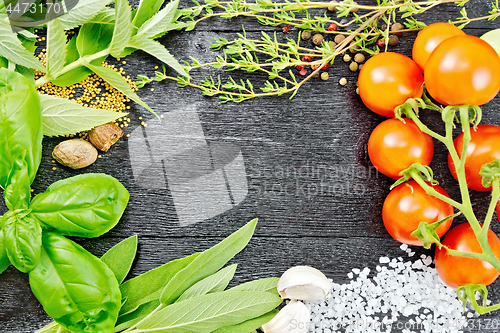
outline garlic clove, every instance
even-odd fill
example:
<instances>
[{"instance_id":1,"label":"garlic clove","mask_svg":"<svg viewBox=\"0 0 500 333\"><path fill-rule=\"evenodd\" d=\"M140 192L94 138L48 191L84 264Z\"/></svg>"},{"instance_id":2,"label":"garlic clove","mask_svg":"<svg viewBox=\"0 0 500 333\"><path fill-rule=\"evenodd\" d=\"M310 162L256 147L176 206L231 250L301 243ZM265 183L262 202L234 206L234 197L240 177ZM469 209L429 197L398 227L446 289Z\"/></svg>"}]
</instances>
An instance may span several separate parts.
<instances>
[{"instance_id":1,"label":"garlic clove","mask_svg":"<svg viewBox=\"0 0 500 333\"><path fill-rule=\"evenodd\" d=\"M289 269L281 276L277 286L278 291L282 298L293 299L298 300L319 301L324 299L330 295L332 287L331 283L322 272L312 267L306 266L297 266Z\"/></svg>"},{"instance_id":2,"label":"garlic clove","mask_svg":"<svg viewBox=\"0 0 500 333\"><path fill-rule=\"evenodd\" d=\"M305 304L299 301L293 301L293 300L280 310L276 316L267 323L262 326L264 333L305 333L309 332L311 316L310 311Z\"/></svg>"}]
</instances>

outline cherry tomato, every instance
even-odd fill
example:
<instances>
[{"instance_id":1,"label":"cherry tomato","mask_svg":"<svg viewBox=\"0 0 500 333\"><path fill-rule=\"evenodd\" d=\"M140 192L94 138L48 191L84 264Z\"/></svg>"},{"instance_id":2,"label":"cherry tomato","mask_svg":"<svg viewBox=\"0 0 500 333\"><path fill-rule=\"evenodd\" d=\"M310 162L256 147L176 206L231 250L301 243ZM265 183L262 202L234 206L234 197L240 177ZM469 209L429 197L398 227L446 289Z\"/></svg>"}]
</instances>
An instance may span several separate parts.
<instances>
[{"instance_id":1,"label":"cherry tomato","mask_svg":"<svg viewBox=\"0 0 500 333\"><path fill-rule=\"evenodd\" d=\"M370 136L368 143L368 153L371 161L378 171L385 175L394 179L400 179L399 172L409 167L414 163L420 163L426 166L431 162L434 150L432 138L428 135L420 131L417 125L410 119L405 119L406 124L397 119L393 118L384 121L376 127Z\"/></svg>"},{"instance_id":2,"label":"cherry tomato","mask_svg":"<svg viewBox=\"0 0 500 333\"><path fill-rule=\"evenodd\" d=\"M499 219L500 222L500 199L497 203L496 212L497 214L497 218Z\"/></svg>"},{"instance_id":3,"label":"cherry tomato","mask_svg":"<svg viewBox=\"0 0 500 333\"><path fill-rule=\"evenodd\" d=\"M418 229L420 222L426 222L430 224L441 220L453 214L453 206L439 199L429 195L424 190L416 181L413 180L400 185L393 189L386 198L383 206L382 215L383 221L386 228L390 235L399 242L422 247L423 243L411 234ZM453 222L451 218L436 228L436 233L441 237L447 232ZM430 185L439 193L449 197L445 190L438 185Z\"/></svg>"},{"instance_id":4,"label":"cherry tomato","mask_svg":"<svg viewBox=\"0 0 500 333\"><path fill-rule=\"evenodd\" d=\"M436 248L435 257L435 267L442 281L450 287L455 288L468 284L481 284L488 285L495 281L500 274L490 263L477 259L448 255L444 248ZM442 240L442 244L452 249L457 250L476 253L482 253L481 248L469 223L463 223L451 229ZM489 228L487 237L489 245L497 258L500 258L500 241L495 233Z\"/></svg>"},{"instance_id":5,"label":"cherry tomato","mask_svg":"<svg viewBox=\"0 0 500 333\"><path fill-rule=\"evenodd\" d=\"M440 43L431 54L425 66L424 74L426 87L430 95L441 104L450 105L482 105L488 102L496 96L500 89L500 58L494 49L486 42L474 36L464 35L449 38Z\"/></svg>"},{"instance_id":6,"label":"cherry tomato","mask_svg":"<svg viewBox=\"0 0 500 333\"><path fill-rule=\"evenodd\" d=\"M495 125L478 125L476 131L471 127L471 139L467 151L465 166L465 173L467 182L467 186L471 189L478 191L490 191L492 187L486 188L482 186L482 178L479 173L483 164L489 163L497 159L500 159L500 127ZM462 156L463 142L463 134L460 134L454 141L454 145L460 158ZM450 155L448 155L448 166L453 176L457 179L455 167Z\"/></svg>"},{"instance_id":7,"label":"cherry tomato","mask_svg":"<svg viewBox=\"0 0 500 333\"><path fill-rule=\"evenodd\" d=\"M390 52L384 52L376 55L370 58L363 66L360 72L358 80L359 90L360 96L364 104L372 111L386 117L394 117L394 109L405 102L409 98L421 97L423 90L423 76L417 65L409 58L401 54Z\"/></svg>"},{"instance_id":8,"label":"cherry tomato","mask_svg":"<svg viewBox=\"0 0 500 333\"><path fill-rule=\"evenodd\" d=\"M443 41L451 37L465 34L462 30L451 24L442 22L438 22L425 27L418 35L413 44L412 57L422 71L423 71L430 55L435 48Z\"/></svg>"}]
</instances>

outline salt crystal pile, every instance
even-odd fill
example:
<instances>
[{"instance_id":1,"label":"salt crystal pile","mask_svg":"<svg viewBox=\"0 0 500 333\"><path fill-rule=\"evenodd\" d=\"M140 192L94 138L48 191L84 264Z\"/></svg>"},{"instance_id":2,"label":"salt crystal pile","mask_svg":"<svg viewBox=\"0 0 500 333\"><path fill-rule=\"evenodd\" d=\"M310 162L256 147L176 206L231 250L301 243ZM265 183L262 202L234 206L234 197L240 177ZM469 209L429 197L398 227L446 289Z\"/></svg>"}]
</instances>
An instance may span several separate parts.
<instances>
[{"instance_id":1,"label":"salt crystal pile","mask_svg":"<svg viewBox=\"0 0 500 333\"><path fill-rule=\"evenodd\" d=\"M332 296L321 302L306 302L311 312L311 320L309 332L318 333L344 332L349 333L399 332L408 333L412 332L425 333L460 333L467 323L468 318L476 315L471 312L464 316L462 303L458 300L455 290L443 284L439 278L435 269L429 266L433 263L432 257L423 255L418 260L404 262L403 258L391 259L387 257L381 257L372 278L369 276L370 268L354 269L347 276L352 280L347 284L333 284ZM405 244L400 247L411 257L415 254Z\"/></svg>"}]
</instances>

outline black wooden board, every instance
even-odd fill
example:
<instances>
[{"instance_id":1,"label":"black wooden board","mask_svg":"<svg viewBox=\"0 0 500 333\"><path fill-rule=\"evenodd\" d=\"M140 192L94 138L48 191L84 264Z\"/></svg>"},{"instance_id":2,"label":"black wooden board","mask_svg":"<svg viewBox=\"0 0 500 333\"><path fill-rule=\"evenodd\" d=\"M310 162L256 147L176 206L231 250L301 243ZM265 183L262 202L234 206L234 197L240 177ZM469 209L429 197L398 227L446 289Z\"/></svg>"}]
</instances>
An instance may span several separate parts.
<instances>
[{"instance_id":1,"label":"black wooden board","mask_svg":"<svg viewBox=\"0 0 500 333\"><path fill-rule=\"evenodd\" d=\"M229 156L219 156L223 162L240 155L244 168L244 178L237 174L241 164L236 163L234 180L229 169L225 171L223 185L229 187L229 198L225 198L225 211L186 227L180 224L194 221L195 217L182 217L176 199L182 191L172 181L169 186L152 172L144 179L136 177L138 156L132 156L129 151L139 138L157 125L158 120L144 109L132 104L130 126L124 132L132 134L130 138L125 137L93 165L83 170L76 171L59 166L54 171L51 155L52 149L62 139L44 139L43 160L33 186L34 194L43 192L52 182L85 172L104 172L118 178L130 192L130 203L121 221L112 231L97 239L76 239L95 255L101 255L120 240L135 234L139 236L139 253L130 275L136 276L163 263L210 247L251 219L258 217L259 221L255 236L246 250L233 260L240 265L234 282L242 282L261 277L278 276L289 267L296 265L313 265L338 283L348 282L347 274L352 268L375 267L380 256L399 257L405 255L385 230L381 220L381 208L392 180L375 172L368 159L366 148L370 132L384 119L366 109L355 92L356 76L340 58L329 70L329 81L313 80L306 84L291 101L285 96L256 99L239 104L220 104L217 98L202 97L200 91L190 88L180 88L172 81L152 84L138 93L159 114L169 115L184 110L193 110L197 117L190 124L200 129L208 144L203 153L210 152L212 163L217 160L216 153L221 151ZM292 28L286 37L279 27L267 27L247 18L205 20L192 32L177 32L166 35L161 40L177 58L187 60L191 55L203 61L212 61L219 53L209 49L213 38L222 37L232 40L244 27L248 35L259 39L261 31L276 33L280 38L297 36L298 31ZM10 267L0 278L0 332L31 332L51 321L30 291L27 276ZM436 177L452 197L459 198L458 186L447 169L445 147L437 144L432 164ZM127 58L127 64L122 66L132 78L140 74L152 76L159 62L147 55L138 51ZM421 19L427 23L452 19L459 15L455 4L446 4L425 13ZM484 123L500 124L500 97L484 106ZM467 33L478 36L489 30L500 26L499 22L481 22L471 23L466 29ZM486 15L489 10L489 1L476 0L466 5L470 17ZM415 33L407 33L393 50L410 56ZM487 193L473 193L473 199L479 218L483 218L489 198ZM441 128L439 115L423 112L424 121L435 131ZM490 287L492 299L499 301L500 281ZM212 69L192 73L195 80L210 74L221 74ZM199 196L192 200L205 208L212 198ZM247 78L249 74L232 72L234 79ZM140 126L141 116L149 125L147 131ZM266 81L263 75L250 74L257 81ZM157 184L157 188L143 188L148 181ZM349 83L341 87L338 82L343 76ZM500 233L500 227L495 220L493 230ZM433 252L415 248L417 254ZM498 313L483 317L500 319ZM188 1L182 0L182 6L189 6ZM463 222L462 218L456 218L455 224ZM177 147L169 140L171 150ZM0 213L7 211L2 203Z\"/></svg>"}]
</instances>

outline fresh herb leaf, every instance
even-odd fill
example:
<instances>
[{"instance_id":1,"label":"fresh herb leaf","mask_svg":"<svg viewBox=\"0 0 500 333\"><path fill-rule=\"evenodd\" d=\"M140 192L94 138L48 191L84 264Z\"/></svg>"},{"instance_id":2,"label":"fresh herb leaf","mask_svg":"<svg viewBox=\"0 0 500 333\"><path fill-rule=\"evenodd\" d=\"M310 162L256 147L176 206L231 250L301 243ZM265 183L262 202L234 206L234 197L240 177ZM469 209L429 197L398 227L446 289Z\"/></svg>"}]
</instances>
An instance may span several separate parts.
<instances>
[{"instance_id":1,"label":"fresh herb leaf","mask_svg":"<svg viewBox=\"0 0 500 333\"><path fill-rule=\"evenodd\" d=\"M121 92L128 97L151 112L158 117L158 115L144 102L137 95L130 86L121 75L112 69L96 65L88 64L86 66L116 89Z\"/></svg>"},{"instance_id":2,"label":"fresh herb leaf","mask_svg":"<svg viewBox=\"0 0 500 333\"><path fill-rule=\"evenodd\" d=\"M105 124L128 114L127 113L117 112L99 109L87 108L73 101L49 95L40 95L42 110L43 134L46 136L58 136L69 135L88 130L100 125Z\"/></svg>"},{"instance_id":3,"label":"fresh herb leaf","mask_svg":"<svg viewBox=\"0 0 500 333\"><path fill-rule=\"evenodd\" d=\"M121 284L124 280L128 274L131 268L137 252L138 238L136 234L122 241L114 246L103 255L101 259L113 272L119 284Z\"/></svg>"},{"instance_id":4,"label":"fresh herb leaf","mask_svg":"<svg viewBox=\"0 0 500 333\"><path fill-rule=\"evenodd\" d=\"M131 9L128 0L115 0L115 9L116 13L115 18L115 23L113 35L110 46L110 54L115 57L117 57L124 50L132 35L131 16Z\"/></svg>"},{"instance_id":5,"label":"fresh herb leaf","mask_svg":"<svg viewBox=\"0 0 500 333\"><path fill-rule=\"evenodd\" d=\"M148 20L156 14L163 4L165 0L141 0L133 18L132 23L135 27L140 27Z\"/></svg>"},{"instance_id":6,"label":"fresh herb leaf","mask_svg":"<svg viewBox=\"0 0 500 333\"><path fill-rule=\"evenodd\" d=\"M0 227L0 274L2 273L10 266L10 262L8 257L7 254L4 243L4 236L3 231Z\"/></svg>"},{"instance_id":7,"label":"fresh herb leaf","mask_svg":"<svg viewBox=\"0 0 500 333\"><path fill-rule=\"evenodd\" d=\"M257 329L271 320L278 312L278 310L273 310L268 313L256 318L248 320L240 324L235 325L231 326L227 326L217 329L212 333L246 333L253 332Z\"/></svg>"},{"instance_id":8,"label":"fresh herb leaf","mask_svg":"<svg viewBox=\"0 0 500 333\"><path fill-rule=\"evenodd\" d=\"M163 34L168 31L174 19L175 14L179 4L179 0L174 0L167 4L164 9L163 9L150 18L142 25L140 27L136 35L141 35L145 37L154 37L158 35Z\"/></svg>"},{"instance_id":9,"label":"fresh herb leaf","mask_svg":"<svg viewBox=\"0 0 500 333\"><path fill-rule=\"evenodd\" d=\"M31 198L30 191L30 186L31 184L29 180L27 163L25 158L27 151L25 150L22 154L13 160L13 163L10 176L10 181L5 189L4 194L5 203L9 210L14 211L21 209L28 209L30 198Z\"/></svg>"},{"instance_id":10,"label":"fresh herb leaf","mask_svg":"<svg viewBox=\"0 0 500 333\"><path fill-rule=\"evenodd\" d=\"M141 305L134 311L128 314L119 316L115 327L114 332L120 332L129 328L133 326L139 322L155 310L160 304L159 300L157 299Z\"/></svg>"},{"instance_id":11,"label":"fresh herb leaf","mask_svg":"<svg viewBox=\"0 0 500 333\"><path fill-rule=\"evenodd\" d=\"M106 25L101 24L87 23L82 26L80 30L76 39L76 47L80 56L81 57L94 54L101 51L105 49L110 45L113 35L113 27Z\"/></svg>"},{"instance_id":12,"label":"fresh herb leaf","mask_svg":"<svg viewBox=\"0 0 500 333\"><path fill-rule=\"evenodd\" d=\"M63 28L61 23L58 18L56 18L48 22L47 27L47 75L51 76L60 72L64 65L65 60L66 56L66 36Z\"/></svg>"},{"instance_id":13,"label":"fresh herb leaf","mask_svg":"<svg viewBox=\"0 0 500 333\"><path fill-rule=\"evenodd\" d=\"M131 40L129 43L129 46L137 49L140 49L147 53L155 57L166 64L171 67L182 76L189 77L189 75L179 63L169 52L163 45L158 42L145 37L144 36L136 35Z\"/></svg>"},{"instance_id":14,"label":"fresh herb leaf","mask_svg":"<svg viewBox=\"0 0 500 333\"><path fill-rule=\"evenodd\" d=\"M265 278L262 279L251 281L241 284L230 289L232 291L255 291L274 292L278 295L277 289L277 285L280 278Z\"/></svg>"},{"instance_id":15,"label":"fresh herb leaf","mask_svg":"<svg viewBox=\"0 0 500 333\"><path fill-rule=\"evenodd\" d=\"M120 287L123 298L125 301L120 311L120 317L137 310L140 305L159 299L162 291L166 283L174 277L176 273L188 266L200 253L196 253L192 255L181 259L174 260L132 279L125 281Z\"/></svg>"},{"instance_id":16,"label":"fresh herb leaf","mask_svg":"<svg viewBox=\"0 0 500 333\"><path fill-rule=\"evenodd\" d=\"M84 174L58 181L49 186L45 192L37 195L32 201L30 207L33 216L42 222L42 227L46 229L54 229L63 235L83 237L97 237L107 232L118 223L127 205L129 198L129 193L121 183L113 177L103 174Z\"/></svg>"},{"instance_id":17,"label":"fresh herb leaf","mask_svg":"<svg viewBox=\"0 0 500 333\"><path fill-rule=\"evenodd\" d=\"M36 69L42 72L46 71L45 67L40 63L36 57L25 48L23 46L20 40L18 39L17 34L13 33L11 26L4 21L6 15L0 15L0 36L3 36L0 40L0 55L12 62L23 66Z\"/></svg>"},{"instance_id":18,"label":"fresh herb leaf","mask_svg":"<svg viewBox=\"0 0 500 333\"><path fill-rule=\"evenodd\" d=\"M34 219L28 216L26 212L24 211L19 213L11 212L4 215L2 223L3 225L3 241L6 252L10 262L19 270L24 273L30 272L35 266L40 259L41 245L41 238L42 232L39 223Z\"/></svg>"},{"instance_id":19,"label":"fresh herb leaf","mask_svg":"<svg viewBox=\"0 0 500 333\"><path fill-rule=\"evenodd\" d=\"M114 10L110 8L106 8L101 11L95 16L86 22L87 23L104 24L115 25L115 10Z\"/></svg>"},{"instance_id":20,"label":"fresh herb leaf","mask_svg":"<svg viewBox=\"0 0 500 333\"><path fill-rule=\"evenodd\" d=\"M171 304L195 283L215 273L221 268L247 245L251 238L255 229L257 222L257 218L248 223L243 227L213 247L203 252L196 258L185 268L177 273L166 285L161 295L160 300L161 304Z\"/></svg>"},{"instance_id":21,"label":"fresh herb leaf","mask_svg":"<svg viewBox=\"0 0 500 333\"><path fill-rule=\"evenodd\" d=\"M52 80L52 83L58 86L69 86L80 82L90 75L92 71L86 67L80 66L66 73L59 76L55 79ZM66 47L67 51L66 54L65 65L67 65L78 60L80 56L77 47L77 35L76 37L71 38ZM94 62L98 65L107 58L103 57Z\"/></svg>"},{"instance_id":22,"label":"fresh herb leaf","mask_svg":"<svg viewBox=\"0 0 500 333\"><path fill-rule=\"evenodd\" d=\"M59 324L75 333L86 333L111 332L116 321L121 303L120 293L118 283L113 273L104 263L77 244L56 233L44 232L42 236L42 248L40 260L36 266L29 274L31 289L46 311Z\"/></svg>"},{"instance_id":23,"label":"fresh herb leaf","mask_svg":"<svg viewBox=\"0 0 500 333\"><path fill-rule=\"evenodd\" d=\"M260 316L272 310L282 302L281 298L270 293L262 292L249 292L245 291L239 292L228 291L204 295L192 298L181 302L175 303L165 307L146 319L136 327L138 331L145 330L154 330L158 332L170 332L181 333L188 332L209 333L222 327L235 325Z\"/></svg>"},{"instance_id":24,"label":"fresh herb leaf","mask_svg":"<svg viewBox=\"0 0 500 333\"><path fill-rule=\"evenodd\" d=\"M78 4L74 8L68 12L60 16L59 18L65 30L73 29L84 24L95 16L109 4L113 1L111 0L79 0Z\"/></svg>"},{"instance_id":25,"label":"fresh herb leaf","mask_svg":"<svg viewBox=\"0 0 500 333\"><path fill-rule=\"evenodd\" d=\"M187 290L181 295L177 301L178 302L194 297L204 295L210 293L219 292L224 291L234 276L235 272L236 272L237 264L234 264L222 269L218 272L196 283Z\"/></svg>"}]
</instances>

